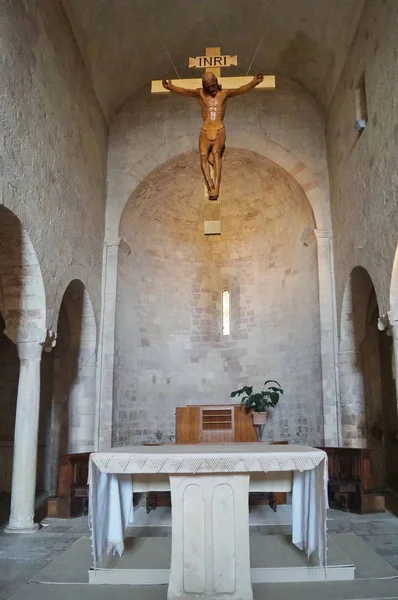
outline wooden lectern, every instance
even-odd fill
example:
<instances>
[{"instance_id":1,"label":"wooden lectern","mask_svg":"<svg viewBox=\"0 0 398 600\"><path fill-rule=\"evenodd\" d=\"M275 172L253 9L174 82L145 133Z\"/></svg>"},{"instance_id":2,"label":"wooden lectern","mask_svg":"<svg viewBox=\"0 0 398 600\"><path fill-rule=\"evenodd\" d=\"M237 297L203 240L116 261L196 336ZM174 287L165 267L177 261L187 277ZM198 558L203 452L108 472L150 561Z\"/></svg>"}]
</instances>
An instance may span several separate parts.
<instances>
[{"instance_id":1,"label":"wooden lectern","mask_svg":"<svg viewBox=\"0 0 398 600\"><path fill-rule=\"evenodd\" d=\"M240 405L204 405L200 406L191 405L176 409L176 443L181 444L198 444L207 443L214 444L240 442L256 442L257 438L255 430L252 423L251 415L244 410Z\"/></svg>"},{"instance_id":2,"label":"wooden lectern","mask_svg":"<svg viewBox=\"0 0 398 600\"><path fill-rule=\"evenodd\" d=\"M239 405L192 405L176 408L176 444L215 444L243 442L257 442L257 435L253 425L251 415ZM249 497L249 508L253 505L262 505L268 503L275 512L278 504L286 504L286 492L250 492ZM147 513L159 506L170 506L170 497L168 492L150 492L147 496ZM288 442L276 442L280 445Z\"/></svg>"}]
</instances>

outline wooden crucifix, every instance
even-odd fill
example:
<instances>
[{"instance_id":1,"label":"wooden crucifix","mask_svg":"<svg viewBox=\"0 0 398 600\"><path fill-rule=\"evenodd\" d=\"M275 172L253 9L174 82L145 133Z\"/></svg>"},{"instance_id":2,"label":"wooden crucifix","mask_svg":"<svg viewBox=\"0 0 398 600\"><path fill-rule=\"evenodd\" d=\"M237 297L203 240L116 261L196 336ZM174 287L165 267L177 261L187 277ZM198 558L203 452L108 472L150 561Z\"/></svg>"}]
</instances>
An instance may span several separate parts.
<instances>
[{"instance_id":1,"label":"wooden crucifix","mask_svg":"<svg viewBox=\"0 0 398 600\"><path fill-rule=\"evenodd\" d=\"M201 79L191 79L179 80L181 87L173 84L171 80L152 81L152 93L163 93L171 91L185 96L199 98L201 105L203 124L199 139L200 161L207 191L208 201L213 202L219 200L221 178L222 158L225 147L226 134L223 120L225 114L227 99L243 94L256 87L260 89L275 89L275 77L257 74L253 77L221 77L221 67L237 66L237 56L222 55L220 47L206 48L206 55L189 59L189 67L206 69ZM221 230L219 201L215 207L206 207L210 217L207 221L205 216L205 234L219 234Z\"/></svg>"}]
</instances>

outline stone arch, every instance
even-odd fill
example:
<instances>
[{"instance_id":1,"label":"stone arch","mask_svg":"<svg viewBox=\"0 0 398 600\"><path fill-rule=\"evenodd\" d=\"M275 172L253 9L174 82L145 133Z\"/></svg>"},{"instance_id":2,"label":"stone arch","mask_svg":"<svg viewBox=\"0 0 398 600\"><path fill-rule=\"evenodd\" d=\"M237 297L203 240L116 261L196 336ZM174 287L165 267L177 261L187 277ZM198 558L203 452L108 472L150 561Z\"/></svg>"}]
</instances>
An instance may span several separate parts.
<instances>
[{"instance_id":1,"label":"stone arch","mask_svg":"<svg viewBox=\"0 0 398 600\"><path fill-rule=\"evenodd\" d=\"M343 297L340 326L339 366L340 382L340 395L341 429L343 445L357 447L367 447L366 396L364 370L363 344L365 339L367 306L373 289L373 283L367 270L360 266L356 266L352 271L347 281Z\"/></svg>"},{"instance_id":2,"label":"stone arch","mask_svg":"<svg viewBox=\"0 0 398 600\"><path fill-rule=\"evenodd\" d=\"M0 274L2 286L4 318L6 326L5 334L15 342L43 342L45 338L46 308L45 291L40 266L36 254L29 236L16 215L2 205L0 211Z\"/></svg>"},{"instance_id":3,"label":"stone arch","mask_svg":"<svg viewBox=\"0 0 398 600\"><path fill-rule=\"evenodd\" d=\"M90 282L87 278L86 272L80 264L74 262L68 266L60 278L54 295L52 299L52 305L48 311L48 322L55 332L56 331L60 310L61 304L64 298L65 292L72 281L77 280L81 281L84 286L89 297L93 309L93 313L96 324L96 330L98 327L98 320L99 308L95 302L95 297L90 294L88 290L91 289Z\"/></svg>"},{"instance_id":4,"label":"stone arch","mask_svg":"<svg viewBox=\"0 0 398 600\"><path fill-rule=\"evenodd\" d=\"M54 324L57 326L62 303L64 303L68 318L68 324L71 337L71 344L75 347L81 342L91 348L96 347L97 341L97 327L94 310L91 298L84 284L80 278L74 277L64 289L57 311L57 318ZM79 303L76 311L76 302Z\"/></svg>"},{"instance_id":5,"label":"stone arch","mask_svg":"<svg viewBox=\"0 0 398 600\"><path fill-rule=\"evenodd\" d=\"M94 450L96 400L96 359L97 329L93 306L86 288L80 279L72 279L64 291L57 315L56 323L57 331L57 343L53 351L53 380L51 410L51 425L49 434L47 464L47 487L51 493L55 493L58 470L59 455L67 453L88 452Z\"/></svg>"},{"instance_id":6,"label":"stone arch","mask_svg":"<svg viewBox=\"0 0 398 600\"><path fill-rule=\"evenodd\" d=\"M343 298L341 318L339 360L341 413L343 445L355 447L371 447L373 455L374 484L382 488L386 482L386 451L388 419L386 411L391 393L391 342L384 333L378 330L379 306L374 285L368 271L363 266L358 266L353 269L347 282Z\"/></svg>"},{"instance_id":7,"label":"stone arch","mask_svg":"<svg viewBox=\"0 0 398 600\"><path fill-rule=\"evenodd\" d=\"M228 135L227 148L226 152L233 149L237 150L241 149L251 151L272 161L295 179L302 189L312 208L315 220L316 228L327 231L331 229L331 222L327 191L322 188L317 179L305 163L300 160L282 146L260 134L257 129L248 127L244 132L232 132ZM129 199L136 189L152 171L161 166L169 160L177 158L181 153L181 146L184 153L197 150L197 134L183 137L183 143L177 144L177 140L173 140L167 144L159 145L134 165L128 173L123 172L117 182L111 182L112 188L120 188L123 199L117 211L116 206L107 206L107 234L110 239L116 239L123 211ZM202 177L198 167L198 178ZM108 200L112 200L112 192Z\"/></svg>"}]
</instances>

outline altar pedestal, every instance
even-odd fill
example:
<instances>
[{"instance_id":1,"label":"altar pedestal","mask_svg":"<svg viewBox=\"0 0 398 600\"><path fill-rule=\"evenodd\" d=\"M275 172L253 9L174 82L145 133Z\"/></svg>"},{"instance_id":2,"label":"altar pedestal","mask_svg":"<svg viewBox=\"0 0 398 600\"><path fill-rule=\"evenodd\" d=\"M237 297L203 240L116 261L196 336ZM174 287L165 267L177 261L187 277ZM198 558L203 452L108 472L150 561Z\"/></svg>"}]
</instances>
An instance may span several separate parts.
<instances>
[{"instance_id":1,"label":"altar pedestal","mask_svg":"<svg viewBox=\"0 0 398 600\"><path fill-rule=\"evenodd\" d=\"M249 474L235 474L216 474L170 475L170 481L172 505L172 551L170 576L167 599L172 600L197 600L205 598L209 600L253 600L250 571L249 520L248 508Z\"/></svg>"}]
</instances>

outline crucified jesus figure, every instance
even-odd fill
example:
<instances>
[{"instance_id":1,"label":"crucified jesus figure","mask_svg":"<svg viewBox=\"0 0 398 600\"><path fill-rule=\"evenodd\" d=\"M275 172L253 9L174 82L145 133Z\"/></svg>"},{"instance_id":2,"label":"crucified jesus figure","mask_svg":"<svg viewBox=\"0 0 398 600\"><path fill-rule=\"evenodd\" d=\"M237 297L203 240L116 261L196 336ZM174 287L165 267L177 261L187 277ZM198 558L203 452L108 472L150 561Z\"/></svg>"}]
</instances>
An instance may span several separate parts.
<instances>
[{"instance_id":1,"label":"crucified jesus figure","mask_svg":"<svg viewBox=\"0 0 398 600\"><path fill-rule=\"evenodd\" d=\"M176 86L168 79L164 79L162 83L165 89L186 96L200 98L203 123L199 140L199 145L201 166L210 200L216 200L219 195L221 177L222 157L225 146L226 134L223 120L225 113L227 99L243 94L254 88L263 81L263 74L256 74L251 82L236 89L223 90L214 73L208 72L202 76L202 89L187 89ZM209 164L214 167L214 183L211 177Z\"/></svg>"}]
</instances>

